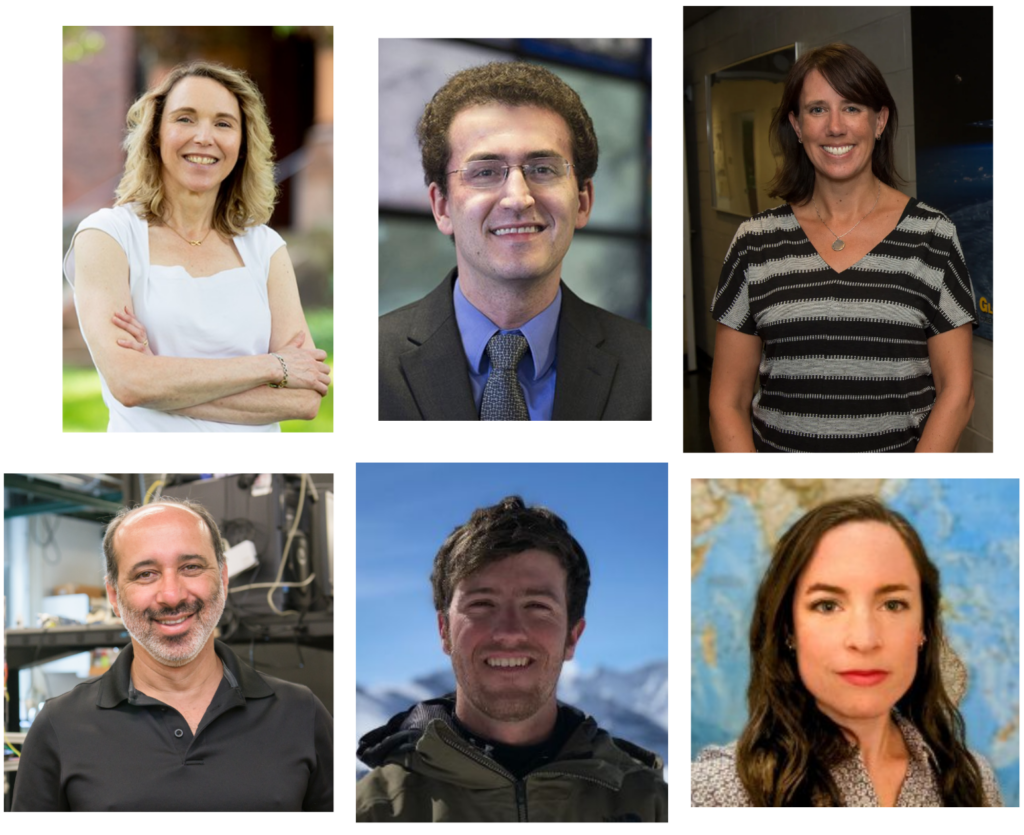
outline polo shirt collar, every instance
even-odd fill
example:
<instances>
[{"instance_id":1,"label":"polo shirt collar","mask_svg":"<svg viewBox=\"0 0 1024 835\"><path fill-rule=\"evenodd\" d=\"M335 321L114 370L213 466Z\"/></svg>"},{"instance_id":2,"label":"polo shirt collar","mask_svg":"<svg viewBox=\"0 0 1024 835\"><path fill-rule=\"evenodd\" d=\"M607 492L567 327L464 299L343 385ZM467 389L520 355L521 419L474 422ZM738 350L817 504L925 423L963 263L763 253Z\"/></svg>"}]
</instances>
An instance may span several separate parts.
<instances>
[{"instance_id":1,"label":"polo shirt collar","mask_svg":"<svg viewBox=\"0 0 1024 835\"><path fill-rule=\"evenodd\" d=\"M457 323L468 362L473 374L482 374L488 361L484 351L490 338L501 329L466 299L456 278L453 293L453 299ZM560 285L555 298L548 307L517 329L527 339L533 364L532 379L536 381L546 374L555 360L557 330L562 298Z\"/></svg>"},{"instance_id":2,"label":"polo shirt collar","mask_svg":"<svg viewBox=\"0 0 1024 835\"><path fill-rule=\"evenodd\" d=\"M244 698L263 698L275 695L273 691L257 672L247 665L242 665L233 651L219 640L214 639L214 649L224 666L224 675L230 687L239 691ZM129 701L133 695L134 688L131 679L130 673L134 650L134 646L130 643L119 654L111 668L102 676L97 706L103 708L114 708L124 701Z\"/></svg>"}]
</instances>

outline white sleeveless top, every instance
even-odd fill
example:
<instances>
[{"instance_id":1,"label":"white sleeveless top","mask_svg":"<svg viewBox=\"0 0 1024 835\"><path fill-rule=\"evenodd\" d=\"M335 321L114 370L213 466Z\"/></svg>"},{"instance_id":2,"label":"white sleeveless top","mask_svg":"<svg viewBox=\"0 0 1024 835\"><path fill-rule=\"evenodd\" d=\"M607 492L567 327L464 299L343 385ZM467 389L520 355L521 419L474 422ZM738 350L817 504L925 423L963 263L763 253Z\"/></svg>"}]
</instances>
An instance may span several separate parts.
<instances>
[{"instance_id":1,"label":"white sleeveless top","mask_svg":"<svg viewBox=\"0 0 1024 835\"><path fill-rule=\"evenodd\" d=\"M285 242L278 234L265 225L248 229L246 233L233 239L244 265L203 278L194 278L181 266L150 265L148 225L129 205L111 209L101 209L81 221L64 261L64 273L73 288L75 281L75 239L82 230L97 229L109 234L123 249L128 259L130 291L135 315L146 328L151 348L156 355L189 358L226 358L269 353L271 318L267 289L270 259ZM280 432L279 423L253 426L203 420L142 407L126 408L112 395L101 372L102 395L110 414L107 432L159 431Z\"/></svg>"}]
</instances>

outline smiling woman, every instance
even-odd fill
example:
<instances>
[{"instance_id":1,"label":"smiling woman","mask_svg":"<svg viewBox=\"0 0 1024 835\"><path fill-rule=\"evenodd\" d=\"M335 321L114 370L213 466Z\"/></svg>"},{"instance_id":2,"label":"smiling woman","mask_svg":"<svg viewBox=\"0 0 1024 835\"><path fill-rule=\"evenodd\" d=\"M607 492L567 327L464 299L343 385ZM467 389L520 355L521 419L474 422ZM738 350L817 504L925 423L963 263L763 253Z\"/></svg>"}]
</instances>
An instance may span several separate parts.
<instances>
[{"instance_id":1,"label":"smiling woman","mask_svg":"<svg viewBox=\"0 0 1024 835\"><path fill-rule=\"evenodd\" d=\"M872 498L856 497L824 504L806 514L780 539L758 591L750 629L750 675L747 724L737 743L706 748L692 765L692 805L699 806L1002 806L991 765L966 747L963 720L943 675L949 653L940 616L940 574L909 521Z\"/></svg>"},{"instance_id":2,"label":"smiling woman","mask_svg":"<svg viewBox=\"0 0 1024 835\"><path fill-rule=\"evenodd\" d=\"M100 376L104 401L110 412L109 431L279 431L279 419L314 419L331 380L325 352L315 348L302 310L293 269L282 238L267 226L277 194L273 176L273 142L263 99L253 83L243 72L199 61L175 68L132 106L128 115L127 156L116 207L92 214L80 224L65 259L65 274L73 287L81 328Z\"/></svg>"},{"instance_id":3,"label":"smiling woman","mask_svg":"<svg viewBox=\"0 0 1024 835\"><path fill-rule=\"evenodd\" d=\"M942 212L900 192L894 161L898 118L896 104L880 71L861 51L845 44L832 44L804 53L791 69L770 132L781 163L768 195L788 202L753 216L739 227L726 256L711 311L718 322L710 397L711 429L716 451L803 452L897 452L954 451L973 409L972 327L978 326L973 288L954 225Z\"/></svg>"}]
</instances>

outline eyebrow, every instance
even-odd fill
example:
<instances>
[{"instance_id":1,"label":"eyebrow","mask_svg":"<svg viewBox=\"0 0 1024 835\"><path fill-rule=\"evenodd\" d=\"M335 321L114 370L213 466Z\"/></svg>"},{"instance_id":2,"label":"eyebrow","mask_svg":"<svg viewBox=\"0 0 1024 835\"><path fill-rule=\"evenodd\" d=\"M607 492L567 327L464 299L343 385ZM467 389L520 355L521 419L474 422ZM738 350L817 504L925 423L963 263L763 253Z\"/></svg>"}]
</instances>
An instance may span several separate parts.
<instances>
[{"instance_id":1,"label":"eyebrow","mask_svg":"<svg viewBox=\"0 0 1024 835\"><path fill-rule=\"evenodd\" d=\"M557 602L561 602L561 598L555 592L548 588L540 587L536 588L528 588L523 590L516 596L523 597L544 597L549 598ZM476 587L465 591L464 596L480 595L485 594L495 595L499 594L499 590L492 587Z\"/></svg>"},{"instance_id":2,"label":"eyebrow","mask_svg":"<svg viewBox=\"0 0 1024 835\"><path fill-rule=\"evenodd\" d=\"M198 112L195 108L189 107L179 107L169 113L168 115L172 115L183 112L196 114ZM239 118L229 113L222 112L215 114L215 118L228 118L237 121Z\"/></svg>"},{"instance_id":3,"label":"eyebrow","mask_svg":"<svg viewBox=\"0 0 1024 835\"><path fill-rule=\"evenodd\" d=\"M824 100L818 100L810 101L805 103L803 107L808 107L822 105L826 105L829 103ZM860 103L852 100L845 99L841 99L840 102L842 104L853 104L860 105Z\"/></svg>"},{"instance_id":4,"label":"eyebrow","mask_svg":"<svg viewBox=\"0 0 1024 835\"><path fill-rule=\"evenodd\" d=\"M505 161L508 157L504 155L486 152L481 152L472 155L465 160L465 163L482 160L488 160ZM528 160L533 159L555 157L561 159L563 158L562 154L556 151L547 149L528 152L523 158Z\"/></svg>"},{"instance_id":5,"label":"eyebrow","mask_svg":"<svg viewBox=\"0 0 1024 835\"><path fill-rule=\"evenodd\" d=\"M841 587L820 583L816 583L809 587L805 593L807 595L817 592L824 592L839 595L848 595L847 591ZM895 592L911 592L911 588L904 584L890 584L879 587L874 594L878 596Z\"/></svg>"},{"instance_id":6,"label":"eyebrow","mask_svg":"<svg viewBox=\"0 0 1024 835\"><path fill-rule=\"evenodd\" d=\"M130 574L144 567L155 567L159 566L159 562L154 557L136 562L129 570ZM188 562L201 562L204 566L208 565L207 559L201 555L193 554L182 554L177 559L177 563Z\"/></svg>"}]
</instances>

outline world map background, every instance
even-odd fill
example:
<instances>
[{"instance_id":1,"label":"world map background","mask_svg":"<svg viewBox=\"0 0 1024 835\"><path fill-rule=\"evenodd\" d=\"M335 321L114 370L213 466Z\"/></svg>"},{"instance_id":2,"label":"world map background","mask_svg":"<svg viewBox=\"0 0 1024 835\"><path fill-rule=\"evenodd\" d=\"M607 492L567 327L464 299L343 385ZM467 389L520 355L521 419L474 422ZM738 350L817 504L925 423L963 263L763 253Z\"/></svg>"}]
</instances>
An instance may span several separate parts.
<instances>
[{"instance_id":1,"label":"world map background","mask_svg":"<svg viewBox=\"0 0 1024 835\"><path fill-rule=\"evenodd\" d=\"M746 689L749 679L749 622L755 593L775 542L784 531L810 508L841 495L872 494L911 520L942 576L943 616L950 643L970 672L968 690L960 706L966 723L969 746L987 757L994 766L1006 806L1019 806L1019 482L1015 480L837 480L815 479L731 480L693 480L692 489L691 760L708 744L725 744L737 738L746 721Z\"/></svg>"}]
</instances>

